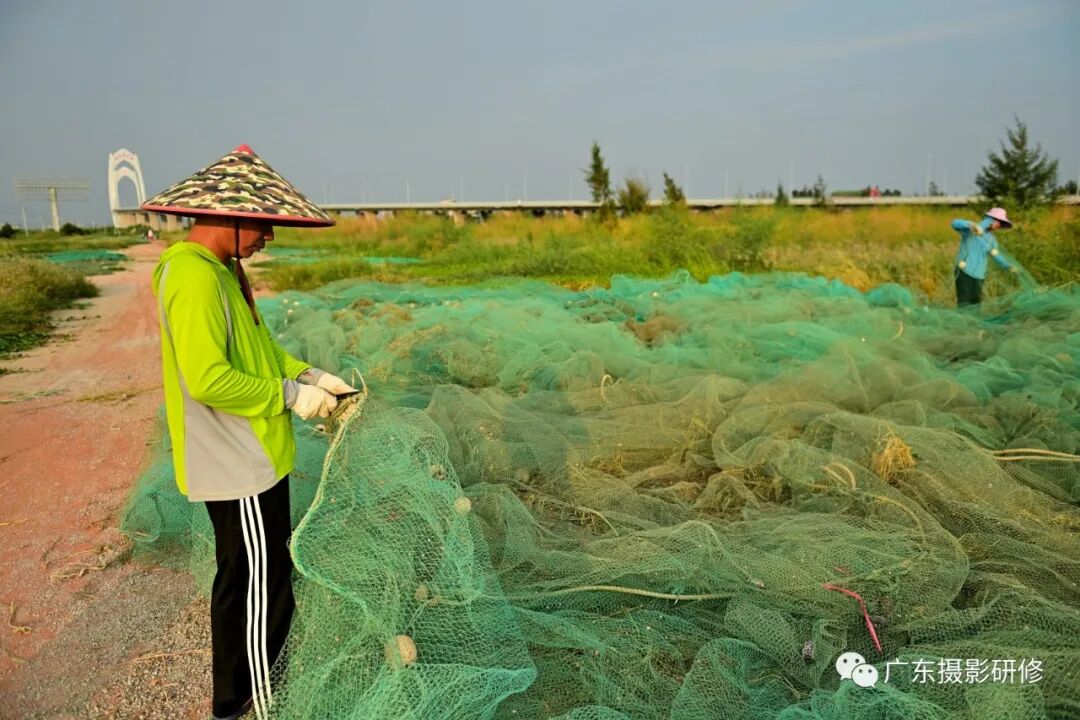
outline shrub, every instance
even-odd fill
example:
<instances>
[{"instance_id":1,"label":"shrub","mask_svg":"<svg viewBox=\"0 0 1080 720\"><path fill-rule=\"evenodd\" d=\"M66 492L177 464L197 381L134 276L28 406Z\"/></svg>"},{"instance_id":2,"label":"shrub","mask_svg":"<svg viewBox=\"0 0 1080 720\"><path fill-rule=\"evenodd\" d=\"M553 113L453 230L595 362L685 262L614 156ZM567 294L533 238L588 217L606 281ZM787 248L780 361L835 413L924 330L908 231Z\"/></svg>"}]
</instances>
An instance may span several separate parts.
<instances>
[{"instance_id":1,"label":"shrub","mask_svg":"<svg viewBox=\"0 0 1080 720\"><path fill-rule=\"evenodd\" d=\"M0 355L22 351L40 342L52 328L49 312L70 306L77 299L96 296L99 290L78 272L46 261L21 257L0 258Z\"/></svg>"},{"instance_id":2,"label":"shrub","mask_svg":"<svg viewBox=\"0 0 1080 720\"><path fill-rule=\"evenodd\" d=\"M624 180L624 187L618 191L618 205L623 214L630 215L641 213L647 210L651 190L648 185L643 179L636 177L629 177Z\"/></svg>"}]
</instances>

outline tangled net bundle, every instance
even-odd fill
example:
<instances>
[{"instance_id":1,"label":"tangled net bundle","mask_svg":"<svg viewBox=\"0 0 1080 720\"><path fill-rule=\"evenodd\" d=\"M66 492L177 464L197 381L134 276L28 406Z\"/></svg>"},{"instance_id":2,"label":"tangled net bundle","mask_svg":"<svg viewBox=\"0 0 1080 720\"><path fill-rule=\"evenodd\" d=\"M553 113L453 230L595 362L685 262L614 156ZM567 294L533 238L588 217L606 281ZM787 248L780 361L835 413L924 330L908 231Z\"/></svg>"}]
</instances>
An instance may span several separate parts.
<instances>
[{"instance_id":1,"label":"tangled net bundle","mask_svg":"<svg viewBox=\"0 0 1080 720\"><path fill-rule=\"evenodd\" d=\"M284 660L276 665L275 718L558 718L566 720L761 718L1080 718L1080 364L1080 293L1070 288L1021 292L974 312L926 307L897 285L861 293L836 282L790 274L717 276L702 284L680 274L659 281L614 277L610 288L575 292L535 282L463 289L339 282L312 294L286 293L262 304L267 321L290 352L332 372L361 367L372 398L333 434L297 424L298 459L292 482L297 609ZM178 496L164 452L132 496L123 527L145 551L186 563L205 586L214 573L212 530L203 508ZM833 665L843 651L859 652L885 676L887 660L1036 659L1043 664L1038 682L916 683L909 670L867 689L839 677Z\"/></svg>"}]
</instances>

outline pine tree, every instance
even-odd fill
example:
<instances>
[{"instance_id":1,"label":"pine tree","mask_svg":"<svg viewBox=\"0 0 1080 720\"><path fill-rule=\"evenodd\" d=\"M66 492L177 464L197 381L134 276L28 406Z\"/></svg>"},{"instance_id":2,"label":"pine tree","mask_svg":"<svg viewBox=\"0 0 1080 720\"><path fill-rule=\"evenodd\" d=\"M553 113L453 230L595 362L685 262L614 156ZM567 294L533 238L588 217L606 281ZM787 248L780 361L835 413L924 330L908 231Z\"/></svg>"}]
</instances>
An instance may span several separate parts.
<instances>
[{"instance_id":1,"label":"pine tree","mask_svg":"<svg viewBox=\"0 0 1080 720\"><path fill-rule=\"evenodd\" d=\"M826 205L828 201L827 186L822 176L819 174L816 179L811 191L811 195L814 199L814 204L822 206Z\"/></svg>"},{"instance_id":2,"label":"pine tree","mask_svg":"<svg viewBox=\"0 0 1080 720\"><path fill-rule=\"evenodd\" d=\"M774 204L777 206L785 206L789 205L789 198L782 184L778 182Z\"/></svg>"},{"instance_id":3,"label":"pine tree","mask_svg":"<svg viewBox=\"0 0 1080 720\"><path fill-rule=\"evenodd\" d=\"M678 186L672 178L665 172L663 174L665 199L666 203L673 206L677 205L684 204L686 200L685 194L682 188Z\"/></svg>"},{"instance_id":4,"label":"pine tree","mask_svg":"<svg viewBox=\"0 0 1080 720\"><path fill-rule=\"evenodd\" d=\"M594 141L591 150L591 158L590 167L584 171L587 183L590 189L593 201L600 204L600 216L610 215L614 209L614 198L611 186L609 169L605 166L599 145Z\"/></svg>"},{"instance_id":5,"label":"pine tree","mask_svg":"<svg viewBox=\"0 0 1080 720\"><path fill-rule=\"evenodd\" d=\"M1001 154L989 153L988 162L977 175L975 182L981 193L992 204L1010 203L1022 208L1050 202L1059 192L1056 187L1058 167L1058 161L1049 158L1038 143L1033 149L1028 144L1028 131L1026 125L1015 117L1016 129L1006 128L1008 144L1001 142Z\"/></svg>"}]
</instances>

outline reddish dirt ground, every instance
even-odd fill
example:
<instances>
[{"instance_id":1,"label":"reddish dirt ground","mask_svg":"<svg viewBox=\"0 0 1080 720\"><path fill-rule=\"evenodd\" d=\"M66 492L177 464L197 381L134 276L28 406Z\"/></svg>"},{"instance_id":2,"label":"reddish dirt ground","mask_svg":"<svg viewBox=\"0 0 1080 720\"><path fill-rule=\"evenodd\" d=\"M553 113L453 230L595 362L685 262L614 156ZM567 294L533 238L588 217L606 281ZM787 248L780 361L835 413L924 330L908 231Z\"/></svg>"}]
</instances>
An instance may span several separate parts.
<instances>
[{"instance_id":1,"label":"reddish dirt ground","mask_svg":"<svg viewBox=\"0 0 1080 720\"><path fill-rule=\"evenodd\" d=\"M57 338L27 354L3 364L14 372L0 376L0 600L7 627L0 625L0 718L197 717L208 715L209 703L191 699L206 696L209 660L205 616L188 575L129 561L126 543L118 531L120 512L154 444L157 411L162 403L158 328L150 286L152 270L163 244L132 246L124 272L92 278L102 293L82 309L62 312ZM173 661L188 674L183 682L169 682L146 670L151 663ZM166 658L146 657L160 651Z\"/></svg>"}]
</instances>

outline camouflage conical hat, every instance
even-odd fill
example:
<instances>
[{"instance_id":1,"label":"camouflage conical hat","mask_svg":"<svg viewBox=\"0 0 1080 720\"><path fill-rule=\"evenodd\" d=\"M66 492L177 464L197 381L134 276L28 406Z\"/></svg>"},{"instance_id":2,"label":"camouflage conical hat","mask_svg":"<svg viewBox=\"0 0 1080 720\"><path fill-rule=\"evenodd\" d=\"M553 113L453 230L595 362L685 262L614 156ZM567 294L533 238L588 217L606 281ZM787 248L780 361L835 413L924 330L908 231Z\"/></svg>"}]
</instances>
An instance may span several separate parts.
<instances>
[{"instance_id":1,"label":"camouflage conical hat","mask_svg":"<svg viewBox=\"0 0 1080 720\"><path fill-rule=\"evenodd\" d=\"M142 204L142 209L155 212L189 216L220 216L255 219L279 226L332 226L334 221L267 164L246 145L241 145L217 161L151 198Z\"/></svg>"}]
</instances>

